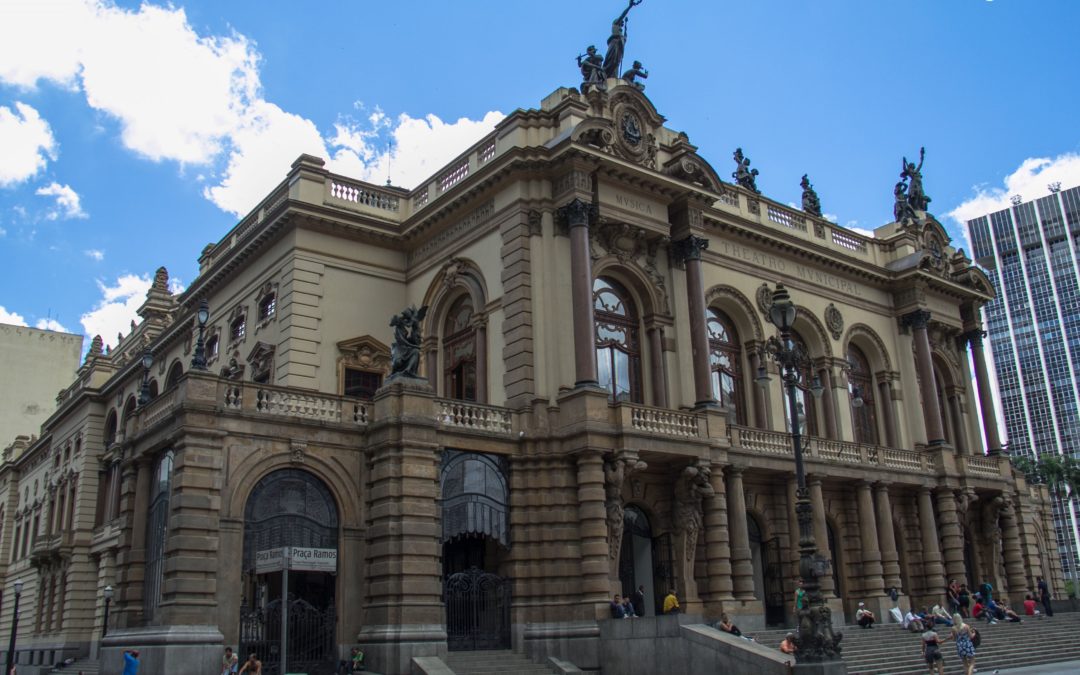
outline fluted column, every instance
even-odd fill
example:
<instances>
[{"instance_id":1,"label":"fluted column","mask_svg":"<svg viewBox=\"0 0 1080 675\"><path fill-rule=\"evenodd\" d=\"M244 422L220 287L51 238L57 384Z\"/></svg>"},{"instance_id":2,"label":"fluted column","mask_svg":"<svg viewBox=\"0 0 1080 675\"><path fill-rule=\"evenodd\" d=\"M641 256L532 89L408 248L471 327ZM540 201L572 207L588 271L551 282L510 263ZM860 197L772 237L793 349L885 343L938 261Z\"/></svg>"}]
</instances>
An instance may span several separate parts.
<instances>
[{"instance_id":1,"label":"fluted column","mask_svg":"<svg viewBox=\"0 0 1080 675\"><path fill-rule=\"evenodd\" d=\"M901 589L901 582L900 571L889 492L889 484L885 482L879 482L875 484L876 498L876 507L875 511L882 564L883 582L883 588L895 587L909 593L911 589Z\"/></svg>"},{"instance_id":2,"label":"fluted column","mask_svg":"<svg viewBox=\"0 0 1080 675\"><path fill-rule=\"evenodd\" d=\"M862 586L864 593L878 594L884 587L883 578L882 551L879 543L878 530L875 520L875 513L870 481L861 480L856 487L859 515L859 525L862 548L862 562L860 568L862 579Z\"/></svg>"},{"instance_id":3,"label":"fluted column","mask_svg":"<svg viewBox=\"0 0 1080 675\"><path fill-rule=\"evenodd\" d=\"M833 379L830 367L823 367L818 369L818 376L823 387L823 394L821 397L822 406L825 424L825 429L826 437L832 440L839 440L837 424L837 417L835 407L835 393L833 389Z\"/></svg>"},{"instance_id":4,"label":"fluted column","mask_svg":"<svg viewBox=\"0 0 1080 675\"><path fill-rule=\"evenodd\" d=\"M916 356L916 362L928 445L941 445L945 443L943 424L932 360L931 349L927 329L931 314L925 310L917 310L904 317L905 322L912 330Z\"/></svg>"},{"instance_id":5,"label":"fluted column","mask_svg":"<svg viewBox=\"0 0 1080 675\"><path fill-rule=\"evenodd\" d=\"M653 402L655 406L662 408L668 407L668 400L666 370L663 349L663 329L659 326L652 326L646 331L649 342L649 352L652 375Z\"/></svg>"},{"instance_id":6,"label":"fluted column","mask_svg":"<svg viewBox=\"0 0 1080 675\"><path fill-rule=\"evenodd\" d=\"M749 543L747 523L745 496L742 475L745 468L732 466L727 468L727 488L732 570L732 578L735 597L739 599L750 599L754 597L754 586L752 556Z\"/></svg>"},{"instance_id":7,"label":"fluted column","mask_svg":"<svg viewBox=\"0 0 1080 675\"><path fill-rule=\"evenodd\" d=\"M581 547L581 601L586 604L596 604L599 619L602 615L601 610L609 595L608 550L604 485L603 460L600 450L589 449L582 452L577 456L578 513Z\"/></svg>"},{"instance_id":8,"label":"fluted column","mask_svg":"<svg viewBox=\"0 0 1080 675\"><path fill-rule=\"evenodd\" d=\"M813 512L813 531L818 552L831 559L832 557L829 545L828 530L826 519L821 477L810 475L807 479ZM832 575L827 575L820 578L821 592L828 597L836 594L835 584ZM833 560L831 564L835 565L837 561Z\"/></svg>"},{"instance_id":9,"label":"fluted column","mask_svg":"<svg viewBox=\"0 0 1080 675\"><path fill-rule=\"evenodd\" d=\"M707 602L716 603L733 598L732 564L726 488L722 465L714 462L710 478L710 483L713 489L713 496L703 499L705 533L704 531L707 577Z\"/></svg>"},{"instance_id":10,"label":"fluted column","mask_svg":"<svg viewBox=\"0 0 1080 675\"><path fill-rule=\"evenodd\" d=\"M1015 600L1030 588L1026 578L1020 539L1020 535L1015 508L1011 504L1007 504L1001 512L1002 539L1004 559L1004 564L1008 589L1011 599Z\"/></svg>"},{"instance_id":11,"label":"fluted column","mask_svg":"<svg viewBox=\"0 0 1080 675\"><path fill-rule=\"evenodd\" d=\"M692 362L694 377L696 406L704 406L715 405L716 401L713 394L709 356L709 346L701 256L701 252L708 248L708 240L694 235L690 235L683 239L673 242L672 251L676 258L684 261L686 272L687 296L690 319L689 323L692 352Z\"/></svg>"},{"instance_id":12,"label":"fluted column","mask_svg":"<svg viewBox=\"0 0 1080 675\"><path fill-rule=\"evenodd\" d=\"M956 496L952 488L941 488L936 492L942 551L942 556L944 561L945 575L948 579L955 579L961 583L974 583L975 580L967 580L964 556L964 542L957 509Z\"/></svg>"},{"instance_id":13,"label":"fluted column","mask_svg":"<svg viewBox=\"0 0 1080 675\"><path fill-rule=\"evenodd\" d=\"M975 374L983 423L983 428L987 444L987 453L992 454L999 454L1002 448L999 435L995 408L992 394L993 386L990 379L984 352L983 341L986 333L980 329L968 332L964 336L967 340L970 347L975 365Z\"/></svg>"},{"instance_id":14,"label":"fluted column","mask_svg":"<svg viewBox=\"0 0 1080 675\"><path fill-rule=\"evenodd\" d=\"M571 254L571 289L573 312L573 327L575 350L575 386L597 385L597 372L595 348L594 317L592 298L592 275L588 228L592 205L576 198L559 209L559 217L565 221L569 229Z\"/></svg>"},{"instance_id":15,"label":"fluted column","mask_svg":"<svg viewBox=\"0 0 1080 675\"><path fill-rule=\"evenodd\" d=\"M880 405L878 407L883 419L885 431L885 438L887 447L894 448L899 447L896 424L895 412L892 393L892 388L890 380L884 379L879 375L878 385Z\"/></svg>"},{"instance_id":16,"label":"fluted column","mask_svg":"<svg viewBox=\"0 0 1080 675\"><path fill-rule=\"evenodd\" d=\"M944 587L944 581L937 525L935 519L930 489L926 487L921 487L918 494L919 516L923 545L922 558L924 577L924 589L926 593L936 593Z\"/></svg>"}]
</instances>

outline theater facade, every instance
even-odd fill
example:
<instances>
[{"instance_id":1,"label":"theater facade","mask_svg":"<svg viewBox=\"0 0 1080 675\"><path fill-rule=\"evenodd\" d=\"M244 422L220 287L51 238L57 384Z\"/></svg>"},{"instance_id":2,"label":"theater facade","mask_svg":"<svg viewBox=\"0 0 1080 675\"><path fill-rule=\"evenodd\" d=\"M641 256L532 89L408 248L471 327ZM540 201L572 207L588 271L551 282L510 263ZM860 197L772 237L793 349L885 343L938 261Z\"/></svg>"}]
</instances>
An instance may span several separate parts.
<instances>
[{"instance_id":1,"label":"theater facade","mask_svg":"<svg viewBox=\"0 0 1080 675\"><path fill-rule=\"evenodd\" d=\"M407 673L412 656L504 646L597 669L599 632L611 595L644 586L648 615L675 588L686 611L713 619L726 610L745 628L790 624L798 555L791 425L802 430L816 541L828 564L820 581L838 623L862 600L883 615L894 587L903 606L936 602L949 579L992 585L1017 600L1043 576L1062 589L1046 491L1014 473L999 446L978 311L992 296L990 285L930 213L916 209L864 236L782 203L728 179L728 149L709 162L684 134L671 129L640 87L613 77L600 86L554 90L536 109L519 110L415 190L372 185L331 173L319 157L299 156L282 182L199 258L199 275L182 294L172 295L160 269L132 332L107 351L98 337L39 437L20 439L5 450L0 473L1 635L11 627L14 580L23 580L17 645L21 665L52 663L59 656L100 656L112 668L125 648L140 648L147 672L204 674L219 666L222 646L260 654L269 672L326 666L360 644L376 672ZM775 329L766 315L778 281L798 305L793 338L809 355L798 380L797 419L791 421L776 366L762 351ZM399 339L416 341L419 379L388 380ZM396 336L390 320L408 307L426 308L416 333ZM192 368L201 337L207 367Z\"/></svg>"}]
</instances>

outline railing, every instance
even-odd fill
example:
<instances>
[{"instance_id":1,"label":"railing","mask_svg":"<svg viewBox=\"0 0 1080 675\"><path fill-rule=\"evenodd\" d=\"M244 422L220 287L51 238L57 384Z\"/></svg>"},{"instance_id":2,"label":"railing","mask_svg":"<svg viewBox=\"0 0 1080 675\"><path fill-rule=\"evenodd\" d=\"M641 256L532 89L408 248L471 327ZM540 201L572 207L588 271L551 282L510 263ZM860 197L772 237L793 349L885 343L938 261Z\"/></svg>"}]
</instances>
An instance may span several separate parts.
<instances>
[{"instance_id":1,"label":"railing","mask_svg":"<svg viewBox=\"0 0 1080 675\"><path fill-rule=\"evenodd\" d=\"M807 439L811 450L811 455L823 459L848 463L857 464L863 462L863 456L860 450L860 446L854 443L812 437Z\"/></svg>"},{"instance_id":2,"label":"railing","mask_svg":"<svg viewBox=\"0 0 1080 675\"><path fill-rule=\"evenodd\" d=\"M721 203L738 208L739 206L739 202L738 193L733 190L722 188L721 187L720 198Z\"/></svg>"},{"instance_id":3,"label":"railing","mask_svg":"<svg viewBox=\"0 0 1080 675\"><path fill-rule=\"evenodd\" d=\"M138 427L140 431L150 428L173 413L178 405L180 396L180 388L175 386L154 399L139 411L138 421Z\"/></svg>"},{"instance_id":4,"label":"railing","mask_svg":"<svg viewBox=\"0 0 1080 675\"><path fill-rule=\"evenodd\" d=\"M998 459L994 457L978 456L966 456L965 461L969 473L982 476L991 477L996 477L1000 475L1000 469Z\"/></svg>"},{"instance_id":5,"label":"railing","mask_svg":"<svg viewBox=\"0 0 1080 675\"><path fill-rule=\"evenodd\" d=\"M693 413L685 413L649 407L625 404L618 404L629 409L631 428L635 430L671 436L690 437L697 437L699 433L698 416Z\"/></svg>"},{"instance_id":6,"label":"railing","mask_svg":"<svg viewBox=\"0 0 1080 675\"><path fill-rule=\"evenodd\" d=\"M328 178L329 186L329 197L331 201L335 200L355 205L360 205L396 213L400 208L399 197L390 193L350 183L339 177Z\"/></svg>"},{"instance_id":7,"label":"railing","mask_svg":"<svg viewBox=\"0 0 1080 675\"><path fill-rule=\"evenodd\" d=\"M804 232L807 231L805 216L770 204L767 208L767 213L769 220L775 223Z\"/></svg>"},{"instance_id":8,"label":"railing","mask_svg":"<svg viewBox=\"0 0 1080 675\"><path fill-rule=\"evenodd\" d=\"M506 435L512 434L512 416L509 410L492 406L483 405L456 400L441 399L437 401L438 409L436 414L437 422L446 427L482 431Z\"/></svg>"},{"instance_id":9,"label":"railing","mask_svg":"<svg viewBox=\"0 0 1080 675\"><path fill-rule=\"evenodd\" d=\"M892 448L882 448L879 458L880 465L888 468L912 470L918 471L926 469L925 454L917 452Z\"/></svg>"},{"instance_id":10,"label":"railing","mask_svg":"<svg viewBox=\"0 0 1080 675\"><path fill-rule=\"evenodd\" d=\"M424 186L413 198L413 211L418 210L427 204L429 200L429 190L427 186Z\"/></svg>"},{"instance_id":11,"label":"railing","mask_svg":"<svg viewBox=\"0 0 1080 675\"><path fill-rule=\"evenodd\" d=\"M814 437L802 436L804 456L811 459L849 464L915 471L925 471L929 469L926 454L918 452ZM793 453L790 433L756 429L733 425L733 442L737 448L753 453L791 457Z\"/></svg>"},{"instance_id":12,"label":"railing","mask_svg":"<svg viewBox=\"0 0 1080 675\"><path fill-rule=\"evenodd\" d=\"M230 381L225 383L220 394L223 407L228 411L240 411L269 416L295 418L320 422L366 426L369 421L370 404L364 401L342 397L299 392L260 385L244 384Z\"/></svg>"},{"instance_id":13,"label":"railing","mask_svg":"<svg viewBox=\"0 0 1080 675\"><path fill-rule=\"evenodd\" d=\"M840 247L859 252L867 252L867 245L866 241L850 233L836 229L832 229L831 234L831 239L833 243Z\"/></svg>"},{"instance_id":14,"label":"railing","mask_svg":"<svg viewBox=\"0 0 1080 675\"><path fill-rule=\"evenodd\" d=\"M793 451L790 435L785 433L740 427L733 427L738 433L738 445L748 451L774 455L793 456Z\"/></svg>"},{"instance_id":15,"label":"railing","mask_svg":"<svg viewBox=\"0 0 1080 675\"><path fill-rule=\"evenodd\" d=\"M438 179L439 191L445 191L468 176L470 169L468 159L465 159L456 166L441 175Z\"/></svg>"},{"instance_id":16,"label":"railing","mask_svg":"<svg viewBox=\"0 0 1080 675\"><path fill-rule=\"evenodd\" d=\"M483 164L490 160L495 156L496 146L496 142L494 138L489 141L489 143L481 147L477 152L477 156L478 164Z\"/></svg>"}]
</instances>

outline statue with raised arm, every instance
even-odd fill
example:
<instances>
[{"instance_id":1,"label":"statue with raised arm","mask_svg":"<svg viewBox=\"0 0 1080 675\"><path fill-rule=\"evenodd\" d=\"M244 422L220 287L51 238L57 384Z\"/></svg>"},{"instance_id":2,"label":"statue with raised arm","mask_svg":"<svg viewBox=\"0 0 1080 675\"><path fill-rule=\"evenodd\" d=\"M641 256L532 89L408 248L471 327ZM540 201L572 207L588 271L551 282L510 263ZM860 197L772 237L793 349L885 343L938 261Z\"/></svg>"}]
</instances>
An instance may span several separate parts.
<instances>
[{"instance_id":1,"label":"statue with raised arm","mask_svg":"<svg viewBox=\"0 0 1080 675\"><path fill-rule=\"evenodd\" d=\"M803 190L802 197L802 207L805 212L818 217L822 216L821 204L818 196L808 178L808 174L804 174L800 184Z\"/></svg>"},{"instance_id":2,"label":"statue with raised arm","mask_svg":"<svg viewBox=\"0 0 1080 675\"><path fill-rule=\"evenodd\" d=\"M627 37L626 24L629 11L635 6L641 4L642 0L629 0L629 4L613 22L611 35L607 42L607 51L603 60L603 71L605 78L614 78L618 77L623 57Z\"/></svg>"},{"instance_id":3,"label":"statue with raised arm","mask_svg":"<svg viewBox=\"0 0 1080 675\"><path fill-rule=\"evenodd\" d=\"M581 93L585 94L587 87L591 86L603 90L606 86L603 68L603 58L598 54L596 46L590 45L587 49L585 54L578 54L577 61L583 80L581 87Z\"/></svg>"},{"instance_id":4,"label":"statue with raised arm","mask_svg":"<svg viewBox=\"0 0 1080 675\"><path fill-rule=\"evenodd\" d=\"M648 71L642 66L641 62L635 60L631 69L622 74L622 79L626 81L632 86L636 88L640 91L644 91L645 84L636 80L639 78L644 79L648 79Z\"/></svg>"},{"instance_id":5,"label":"statue with raised arm","mask_svg":"<svg viewBox=\"0 0 1080 675\"><path fill-rule=\"evenodd\" d=\"M390 326L394 328L394 340L391 347L391 373L387 379L388 382L401 378L419 379L418 372L421 342L420 325L426 314L427 305L416 310L415 306L410 306L391 319Z\"/></svg>"},{"instance_id":6,"label":"statue with raised arm","mask_svg":"<svg viewBox=\"0 0 1080 675\"><path fill-rule=\"evenodd\" d=\"M926 194L923 188L923 179L921 171L925 155L925 148L921 147L918 166L913 162L908 162L905 156L902 160L902 168L901 179L910 181L907 191L907 200L913 210L920 211L926 211L931 200Z\"/></svg>"},{"instance_id":7,"label":"statue with raised arm","mask_svg":"<svg viewBox=\"0 0 1080 675\"><path fill-rule=\"evenodd\" d=\"M894 221L903 224L917 221L917 217L914 210L911 206L907 192L907 184L902 180L897 182L894 188Z\"/></svg>"},{"instance_id":8,"label":"statue with raised arm","mask_svg":"<svg viewBox=\"0 0 1080 675\"><path fill-rule=\"evenodd\" d=\"M737 170L731 174L737 184L753 192L760 194L760 190L756 188L756 176L760 174L757 169L750 169L750 160L743 153L741 147L736 149L733 157L737 164Z\"/></svg>"}]
</instances>

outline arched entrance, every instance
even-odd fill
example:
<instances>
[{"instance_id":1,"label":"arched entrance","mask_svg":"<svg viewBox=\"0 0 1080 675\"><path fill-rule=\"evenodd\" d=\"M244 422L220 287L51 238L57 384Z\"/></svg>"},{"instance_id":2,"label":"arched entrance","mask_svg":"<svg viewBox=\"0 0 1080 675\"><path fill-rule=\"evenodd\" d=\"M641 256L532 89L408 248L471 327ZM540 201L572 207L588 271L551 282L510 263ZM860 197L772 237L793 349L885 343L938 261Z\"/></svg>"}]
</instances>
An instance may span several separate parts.
<instances>
[{"instance_id":1,"label":"arched entrance","mask_svg":"<svg viewBox=\"0 0 1080 675\"><path fill-rule=\"evenodd\" d=\"M644 586L644 600L638 603L643 616L652 616L656 614L657 598L657 587L668 582L668 579L659 579L655 572L654 545L650 523L645 513L638 506L628 505L624 508L624 526L619 561L619 575L622 594L637 602L634 595L639 587ZM667 591L661 587L661 592Z\"/></svg>"},{"instance_id":2,"label":"arched entrance","mask_svg":"<svg viewBox=\"0 0 1080 675\"><path fill-rule=\"evenodd\" d=\"M496 455L448 450L444 452L441 474L441 502L443 577L448 650L506 649L510 647L510 580L500 575L503 560L510 546L508 505L509 499L506 459Z\"/></svg>"},{"instance_id":3,"label":"arched entrance","mask_svg":"<svg viewBox=\"0 0 1080 675\"><path fill-rule=\"evenodd\" d=\"M334 665L336 653L336 581L339 522L337 505L325 483L311 473L297 469L282 469L269 474L259 481L249 496L245 509L241 620L239 654L256 653L262 661L264 675L277 675L287 672L315 672ZM282 644L283 617L286 621L286 644ZM287 658L286 668L282 663L283 650Z\"/></svg>"},{"instance_id":4,"label":"arched entrance","mask_svg":"<svg viewBox=\"0 0 1080 675\"><path fill-rule=\"evenodd\" d=\"M751 551L754 580L755 595L763 601L766 625L783 625L785 621L785 607L783 587L783 566L780 550L779 538L764 539L760 525L755 517L748 513L746 515L748 537Z\"/></svg>"}]
</instances>

